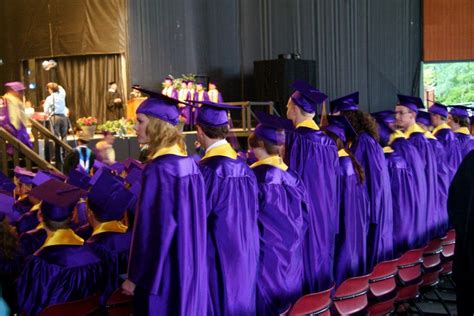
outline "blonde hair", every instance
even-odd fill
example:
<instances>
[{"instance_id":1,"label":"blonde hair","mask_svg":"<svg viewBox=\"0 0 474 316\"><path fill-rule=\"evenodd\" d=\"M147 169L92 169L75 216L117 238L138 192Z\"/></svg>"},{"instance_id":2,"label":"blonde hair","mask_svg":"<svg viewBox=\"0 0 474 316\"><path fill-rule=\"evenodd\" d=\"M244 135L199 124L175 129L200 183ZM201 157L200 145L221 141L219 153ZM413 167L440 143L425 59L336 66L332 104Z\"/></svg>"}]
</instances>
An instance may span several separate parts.
<instances>
[{"instance_id":1,"label":"blonde hair","mask_svg":"<svg viewBox=\"0 0 474 316\"><path fill-rule=\"evenodd\" d=\"M146 133L149 138L149 151L148 159L152 159L155 153L162 148L172 146L177 144L183 152L186 152L186 147L183 136L177 129L176 127L169 123L160 119L151 116L147 116L149 120L148 124L146 128Z\"/></svg>"}]
</instances>

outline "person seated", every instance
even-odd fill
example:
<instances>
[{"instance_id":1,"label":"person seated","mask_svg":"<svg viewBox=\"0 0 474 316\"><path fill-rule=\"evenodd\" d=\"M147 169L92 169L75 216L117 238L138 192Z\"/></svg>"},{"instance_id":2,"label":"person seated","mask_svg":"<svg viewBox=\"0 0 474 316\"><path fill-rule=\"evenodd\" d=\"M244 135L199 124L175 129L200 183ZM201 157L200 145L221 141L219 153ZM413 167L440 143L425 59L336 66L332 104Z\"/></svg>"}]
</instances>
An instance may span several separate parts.
<instances>
[{"instance_id":1,"label":"person seated","mask_svg":"<svg viewBox=\"0 0 474 316\"><path fill-rule=\"evenodd\" d=\"M87 198L88 212L88 218L90 225L93 229L91 237L87 240L87 244L91 246L97 254L102 260L107 269L106 286L101 299L102 304L119 286L119 275L126 274L127 270L131 238L131 233L125 225L120 221L123 219L129 203L133 199L133 194L126 188L122 182L108 172L102 172L89 193Z\"/></svg>"},{"instance_id":2,"label":"person seated","mask_svg":"<svg viewBox=\"0 0 474 316\"><path fill-rule=\"evenodd\" d=\"M50 305L86 298L102 290L104 282L102 263L100 259L90 247L84 244L84 240L79 237L70 229L73 210L79 198L85 195L85 191L55 179L52 179L31 190L30 194L41 200L40 219L44 224L47 235L46 240L39 250L25 262L25 266L17 281L17 291L19 310L30 315L39 315L44 308Z\"/></svg>"}]
</instances>

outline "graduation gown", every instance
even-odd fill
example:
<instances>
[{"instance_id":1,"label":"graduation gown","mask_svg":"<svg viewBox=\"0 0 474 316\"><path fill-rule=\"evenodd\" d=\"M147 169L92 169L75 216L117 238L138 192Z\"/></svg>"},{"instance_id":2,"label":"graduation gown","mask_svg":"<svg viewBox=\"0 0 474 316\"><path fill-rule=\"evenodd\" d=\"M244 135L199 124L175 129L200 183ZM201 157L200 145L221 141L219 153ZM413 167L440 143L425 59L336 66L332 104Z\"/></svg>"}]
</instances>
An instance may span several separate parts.
<instances>
[{"instance_id":1,"label":"graduation gown","mask_svg":"<svg viewBox=\"0 0 474 316\"><path fill-rule=\"evenodd\" d=\"M43 227L42 222L34 229L26 232L20 235L19 239L19 243L22 255L26 258L33 254L43 245L47 238L47 234Z\"/></svg>"},{"instance_id":2,"label":"graduation gown","mask_svg":"<svg viewBox=\"0 0 474 316\"><path fill-rule=\"evenodd\" d=\"M365 184L367 189L370 205L370 223L368 241L368 271L379 262L391 259L393 255L393 209L389 174L382 147L376 141L372 136L365 132L358 135L357 139L353 144L350 149L357 160L363 167L366 179Z\"/></svg>"},{"instance_id":3,"label":"graduation gown","mask_svg":"<svg viewBox=\"0 0 474 316\"><path fill-rule=\"evenodd\" d=\"M418 198L416 189L417 181L411 168L403 156L389 147L385 147L384 151L390 177L390 182L392 195L393 213L393 237L394 253L395 257L399 257L406 251L416 246L417 236L416 218L415 213L418 210L416 201Z\"/></svg>"},{"instance_id":4,"label":"graduation gown","mask_svg":"<svg viewBox=\"0 0 474 316\"><path fill-rule=\"evenodd\" d=\"M108 267L105 271L105 288L101 298L101 303L105 303L108 298L116 289L120 287L121 281L119 275L127 273L127 268L128 264L131 239L131 232L128 232L126 226L117 221L111 221L102 223L94 229L92 236L85 243L91 247L102 261L105 267Z\"/></svg>"},{"instance_id":5,"label":"graduation gown","mask_svg":"<svg viewBox=\"0 0 474 316\"><path fill-rule=\"evenodd\" d=\"M259 191L259 206L258 223L260 235L260 244L259 267L257 279L257 315L279 315L289 304L293 304L302 294L303 284L303 262L302 245L304 240L308 210L307 197L305 187L298 175L287 167L278 156L272 156L260 161L250 166L256 175Z\"/></svg>"},{"instance_id":6,"label":"graduation gown","mask_svg":"<svg viewBox=\"0 0 474 316\"><path fill-rule=\"evenodd\" d=\"M101 261L89 247L82 245L83 241L69 229L60 229L48 237L45 243L26 263L17 283L18 303L21 311L28 312L28 315L38 315L46 306L85 298L101 291L103 287L103 273Z\"/></svg>"},{"instance_id":7,"label":"graduation gown","mask_svg":"<svg viewBox=\"0 0 474 316\"><path fill-rule=\"evenodd\" d=\"M464 159L470 151L474 149L474 140L471 135L469 129L466 127L462 127L460 128L454 132L455 136L458 140L460 144L462 159Z\"/></svg>"},{"instance_id":8,"label":"graduation gown","mask_svg":"<svg viewBox=\"0 0 474 316\"><path fill-rule=\"evenodd\" d=\"M461 145L458 139L456 138L454 133L451 129L448 124L444 123L433 130L433 134L439 142L443 145L444 149L445 162L448 169L447 172L448 172L449 182L450 183L462 160L462 156ZM446 200L447 198L447 191L446 193Z\"/></svg>"},{"instance_id":9,"label":"graduation gown","mask_svg":"<svg viewBox=\"0 0 474 316\"><path fill-rule=\"evenodd\" d=\"M425 135L425 131L415 123L404 133L408 141L416 147L424 166L425 176L426 180L427 198L426 212L421 211L419 214L418 223L426 223L426 225L422 224L417 225L426 229L423 231L419 231L420 245L423 245L429 241L434 234L438 221L438 194L439 190L438 175L438 164L436 160L438 159L432 145Z\"/></svg>"},{"instance_id":10,"label":"graduation gown","mask_svg":"<svg viewBox=\"0 0 474 316\"><path fill-rule=\"evenodd\" d=\"M31 209L27 212L22 215L15 224L16 229L18 234L21 234L30 230L34 229L38 226L39 222L38 215L38 211L40 207L40 204L36 204L38 205L33 205Z\"/></svg>"},{"instance_id":11,"label":"graduation gown","mask_svg":"<svg viewBox=\"0 0 474 316\"><path fill-rule=\"evenodd\" d=\"M152 161L147 164L143 172L142 187L134 225L128 272L128 277L136 286L134 298L134 313L138 315L206 315L207 299L206 238L206 212L204 183L198 168L192 159L183 155L177 146L177 145L159 150Z\"/></svg>"},{"instance_id":12,"label":"graduation gown","mask_svg":"<svg viewBox=\"0 0 474 316\"><path fill-rule=\"evenodd\" d=\"M333 271L336 228L338 204L337 187L337 176L339 165L336 143L321 131L314 121L308 119L297 126L295 131L286 134L285 161L291 169L298 173L304 183L309 197L310 207L308 219L308 228L303 247L305 282L305 292L314 292L329 288L333 283Z\"/></svg>"},{"instance_id":13,"label":"graduation gown","mask_svg":"<svg viewBox=\"0 0 474 316\"><path fill-rule=\"evenodd\" d=\"M258 195L256 179L253 173L243 160L237 159L237 153L226 143L209 150L199 163L199 167L205 180L208 217L207 258L209 278L209 300L208 315L255 315L256 278L259 249L259 240L257 223L258 201Z\"/></svg>"},{"instance_id":14,"label":"graduation gown","mask_svg":"<svg viewBox=\"0 0 474 316\"><path fill-rule=\"evenodd\" d=\"M202 90L204 91L195 91L192 99L197 102L198 101L209 101L209 97L207 91ZM200 105L198 104L199 107L193 107L190 112L190 118L191 124L195 125L197 122L197 118L199 110Z\"/></svg>"},{"instance_id":15,"label":"graduation gown","mask_svg":"<svg viewBox=\"0 0 474 316\"><path fill-rule=\"evenodd\" d=\"M399 170L395 170L389 166L389 170L391 177L391 183L395 182L394 177L396 175L400 182L400 187L392 187L392 196L394 213L398 208L405 221L413 223L414 230L408 235L407 246L410 249L420 247L424 245L426 241L425 239L427 228L426 217L427 219L428 191L426 176L426 164L424 159L422 159L418 150L412 143L407 140L402 132L398 131L391 135L392 140L390 147L404 159L413 176L411 185L402 185L403 182L401 177L398 173ZM394 224L394 232L397 234L395 230L398 225ZM397 251L397 244L395 248ZM394 216L398 216L396 213Z\"/></svg>"},{"instance_id":16,"label":"graduation gown","mask_svg":"<svg viewBox=\"0 0 474 316\"><path fill-rule=\"evenodd\" d=\"M347 278L366 274L367 258L367 236L369 228L369 223L370 207L366 189L364 183L359 183L351 159L343 148L339 153L339 157L340 166L338 176L339 210L339 218L338 233L336 237L336 245L334 273L336 285L340 284Z\"/></svg>"}]
</instances>

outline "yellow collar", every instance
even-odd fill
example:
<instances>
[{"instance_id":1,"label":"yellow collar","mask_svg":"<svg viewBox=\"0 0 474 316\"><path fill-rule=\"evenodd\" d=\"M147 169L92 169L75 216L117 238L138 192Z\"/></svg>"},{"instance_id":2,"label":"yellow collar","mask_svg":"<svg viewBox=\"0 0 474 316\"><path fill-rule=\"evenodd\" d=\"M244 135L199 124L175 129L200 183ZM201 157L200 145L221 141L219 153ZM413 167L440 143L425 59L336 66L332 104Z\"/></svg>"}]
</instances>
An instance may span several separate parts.
<instances>
[{"instance_id":1,"label":"yellow collar","mask_svg":"<svg viewBox=\"0 0 474 316\"><path fill-rule=\"evenodd\" d=\"M320 130L319 126L312 120L308 119L301 122L296 125L296 128L303 127L309 128L315 130Z\"/></svg>"},{"instance_id":2,"label":"yellow collar","mask_svg":"<svg viewBox=\"0 0 474 316\"><path fill-rule=\"evenodd\" d=\"M206 153L202 158L202 160L215 156L222 156L230 158L235 160L237 158L237 154L234 149L233 149L229 143L227 143L222 145L212 148L206 152Z\"/></svg>"},{"instance_id":3,"label":"yellow collar","mask_svg":"<svg viewBox=\"0 0 474 316\"><path fill-rule=\"evenodd\" d=\"M437 132L442 129L451 129L449 125L446 123L442 123L444 124L438 125L437 128L436 126L432 132L433 135L436 135Z\"/></svg>"},{"instance_id":4,"label":"yellow collar","mask_svg":"<svg viewBox=\"0 0 474 316\"><path fill-rule=\"evenodd\" d=\"M383 152L386 153L393 153L394 151L390 146L386 146L383 148Z\"/></svg>"},{"instance_id":5,"label":"yellow collar","mask_svg":"<svg viewBox=\"0 0 474 316\"><path fill-rule=\"evenodd\" d=\"M429 139L436 139L436 138L431 132L427 131L425 131L424 136Z\"/></svg>"},{"instance_id":6,"label":"yellow collar","mask_svg":"<svg viewBox=\"0 0 474 316\"><path fill-rule=\"evenodd\" d=\"M46 247L60 245L78 245L82 246L84 242L84 240L78 236L70 229L60 229L53 232L48 232L48 236L46 240L40 249L42 249Z\"/></svg>"},{"instance_id":7,"label":"yellow collar","mask_svg":"<svg viewBox=\"0 0 474 316\"><path fill-rule=\"evenodd\" d=\"M393 141L399 138L406 138L405 134L399 130L396 130L390 134L389 143L390 144L392 144Z\"/></svg>"},{"instance_id":8,"label":"yellow collar","mask_svg":"<svg viewBox=\"0 0 474 316\"><path fill-rule=\"evenodd\" d=\"M35 229L37 230L42 229L44 229L44 225L43 222L40 222L36 227Z\"/></svg>"},{"instance_id":9,"label":"yellow collar","mask_svg":"<svg viewBox=\"0 0 474 316\"><path fill-rule=\"evenodd\" d=\"M153 155L153 159L154 159L161 156L171 154L171 155L182 156L187 156L186 152L185 152L180 148L178 144L175 144L169 147L165 147L161 148Z\"/></svg>"},{"instance_id":10,"label":"yellow collar","mask_svg":"<svg viewBox=\"0 0 474 316\"><path fill-rule=\"evenodd\" d=\"M425 134L425 130L419 126L419 125L415 123L406 130L405 133L404 132L406 138L408 138L414 133L420 133Z\"/></svg>"},{"instance_id":11,"label":"yellow collar","mask_svg":"<svg viewBox=\"0 0 474 316\"><path fill-rule=\"evenodd\" d=\"M38 203L32 206L30 210L30 212L34 212L39 210L41 206L41 202L39 203Z\"/></svg>"},{"instance_id":12,"label":"yellow collar","mask_svg":"<svg viewBox=\"0 0 474 316\"><path fill-rule=\"evenodd\" d=\"M341 157L348 157L349 155L349 154L346 148L341 148L343 149L338 150L338 156Z\"/></svg>"},{"instance_id":13,"label":"yellow collar","mask_svg":"<svg viewBox=\"0 0 474 316\"><path fill-rule=\"evenodd\" d=\"M464 134L466 135L470 135L470 132L468 128L466 127L461 127L454 132L456 133Z\"/></svg>"},{"instance_id":14,"label":"yellow collar","mask_svg":"<svg viewBox=\"0 0 474 316\"><path fill-rule=\"evenodd\" d=\"M92 236L94 236L101 233L110 232L124 233L127 231L128 227L122 224L120 221L115 220L113 221L103 222L98 225L93 231Z\"/></svg>"},{"instance_id":15,"label":"yellow collar","mask_svg":"<svg viewBox=\"0 0 474 316\"><path fill-rule=\"evenodd\" d=\"M273 155L258 161L251 165L250 168L252 168L252 169L256 167L264 164L273 166L280 169L284 171L288 170L288 166L284 163L280 156L276 155Z\"/></svg>"}]
</instances>

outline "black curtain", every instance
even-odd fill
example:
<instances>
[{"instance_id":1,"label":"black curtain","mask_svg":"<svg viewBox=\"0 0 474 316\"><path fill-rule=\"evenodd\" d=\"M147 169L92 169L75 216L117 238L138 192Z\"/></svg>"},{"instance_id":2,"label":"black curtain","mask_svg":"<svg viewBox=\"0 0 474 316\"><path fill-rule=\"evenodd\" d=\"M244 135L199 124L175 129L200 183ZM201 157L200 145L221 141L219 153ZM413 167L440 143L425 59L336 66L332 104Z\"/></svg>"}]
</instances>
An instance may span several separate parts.
<instances>
[{"instance_id":1,"label":"black curtain","mask_svg":"<svg viewBox=\"0 0 474 316\"><path fill-rule=\"evenodd\" d=\"M421 15L420 0L188 0L163 1L137 0L128 2L129 32L129 60L131 81L158 88L164 76L190 73L207 74L218 83L226 101L254 100L253 60L276 59L278 54L297 51L303 58L317 61L318 86L333 98L359 89L361 96L361 107L373 111L394 107L396 93L417 94L419 85L419 70L421 58Z\"/></svg>"}]
</instances>

